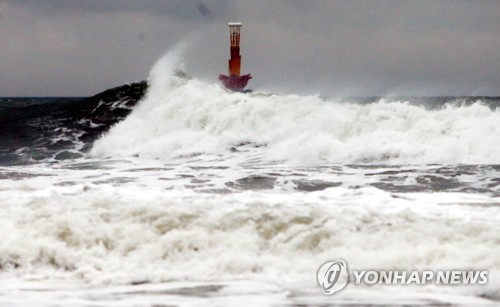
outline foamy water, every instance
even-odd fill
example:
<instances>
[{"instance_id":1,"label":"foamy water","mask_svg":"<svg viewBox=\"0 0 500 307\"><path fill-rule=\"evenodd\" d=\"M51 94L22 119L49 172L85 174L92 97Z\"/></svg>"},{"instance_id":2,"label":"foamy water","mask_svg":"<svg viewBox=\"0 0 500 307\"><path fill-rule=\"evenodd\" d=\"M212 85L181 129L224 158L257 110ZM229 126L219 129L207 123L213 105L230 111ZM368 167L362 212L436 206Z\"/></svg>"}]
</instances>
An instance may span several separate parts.
<instances>
[{"instance_id":1,"label":"foamy water","mask_svg":"<svg viewBox=\"0 0 500 307\"><path fill-rule=\"evenodd\" d=\"M3 182L0 188L0 201L3 205L0 251L3 271L1 283L9 289L16 284L21 288L32 289L31 283L46 285L68 283L91 292L99 288L112 293L117 285L173 283L172 296L185 287L194 287L193 293L196 297L196 283L232 288L233 281L251 281L274 287L282 292L306 291L310 296L316 288L315 275L318 266L326 260L339 257L348 259L350 266L369 269L387 269L430 270L464 268L488 270L491 277L487 286L425 286L403 287L397 291L426 298L421 292L439 297L444 294L498 299L500 259L498 248L500 226L499 198L459 193L422 194L418 193L393 194L374 188L348 189L339 187L308 193L246 192L226 195L195 193L188 191L164 191L161 186L134 187L130 184L78 184L54 187L48 182L37 178L15 184ZM384 291L389 298L395 287L381 286L365 289L358 287L344 290L347 298L356 295L357 291L366 291L369 298L373 291ZM61 288L70 297L86 296L80 290ZM245 288L244 295L258 295L250 288ZM134 287L130 286L128 295L136 300ZM145 287L144 295L157 290ZM146 171L137 177L148 176ZM287 294L280 298L287 302ZM440 301L447 302L446 295Z\"/></svg>"},{"instance_id":2,"label":"foamy water","mask_svg":"<svg viewBox=\"0 0 500 307\"><path fill-rule=\"evenodd\" d=\"M161 60L153 70L151 91L134 112L94 146L93 155L114 157L137 155L150 158L171 159L176 157L206 154L225 154L233 147L243 144L252 144L261 148L258 152L262 161L270 162L283 161L296 165L321 165L325 163L383 163L398 164L437 163L500 164L500 109L491 109L479 101L471 106L450 105L440 109L430 111L421 106L416 106L404 101L396 102L387 102L382 99L378 103L363 105L324 100L315 96L249 94L229 93L219 86L195 79L189 80L173 76L175 57L174 53Z\"/></svg>"},{"instance_id":3,"label":"foamy water","mask_svg":"<svg viewBox=\"0 0 500 307\"><path fill-rule=\"evenodd\" d=\"M57 162L46 160L18 166L0 167L0 234L0 305L114 305L129 306L159 304L179 306L249 306L359 304L497 304L500 298L500 191L498 178L500 158L500 111L479 101L471 105L453 104L431 109L405 101L380 101L366 105L312 96L228 93L218 85L174 75L178 54L166 55L152 70L149 92L128 117L99 139L85 158ZM316 272L325 261L344 258L351 268L373 270L428 270L469 269L489 271L488 285L365 286L349 283L345 290L330 297L323 296L316 283Z\"/></svg>"}]
</instances>

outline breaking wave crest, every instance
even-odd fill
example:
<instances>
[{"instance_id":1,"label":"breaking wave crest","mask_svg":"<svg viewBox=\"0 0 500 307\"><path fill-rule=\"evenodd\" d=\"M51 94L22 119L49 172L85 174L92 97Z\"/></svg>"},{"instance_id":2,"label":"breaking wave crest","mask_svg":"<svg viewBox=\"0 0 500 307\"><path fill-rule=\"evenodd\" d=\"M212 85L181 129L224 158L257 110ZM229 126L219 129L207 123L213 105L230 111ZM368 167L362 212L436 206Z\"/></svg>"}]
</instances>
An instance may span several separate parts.
<instances>
[{"instance_id":1,"label":"breaking wave crest","mask_svg":"<svg viewBox=\"0 0 500 307\"><path fill-rule=\"evenodd\" d=\"M315 96L285 95L256 93L252 94L230 93L219 86L196 79L188 79L174 74L175 64L179 59L179 52L167 55L156 64L151 73L151 85L145 98L127 119L117 125L106 135L94 144L92 154L98 156L137 156L169 160L181 157L205 154L223 154L232 151L255 151L263 161L282 161L295 165L311 165L329 163L374 163L405 164L438 163L491 164L500 163L500 109L491 108L479 101L470 105L449 105L433 110L404 101L387 101L383 99L371 104L361 104L343 100L328 100Z\"/></svg>"}]
</instances>

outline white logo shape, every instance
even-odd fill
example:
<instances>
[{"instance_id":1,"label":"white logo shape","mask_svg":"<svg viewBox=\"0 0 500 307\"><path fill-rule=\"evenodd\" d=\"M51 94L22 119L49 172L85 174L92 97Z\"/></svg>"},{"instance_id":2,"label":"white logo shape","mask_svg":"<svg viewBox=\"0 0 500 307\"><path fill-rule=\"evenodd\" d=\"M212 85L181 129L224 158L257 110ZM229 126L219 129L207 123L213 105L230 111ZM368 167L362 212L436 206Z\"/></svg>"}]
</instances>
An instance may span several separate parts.
<instances>
[{"instance_id":1,"label":"white logo shape","mask_svg":"<svg viewBox=\"0 0 500 307\"><path fill-rule=\"evenodd\" d=\"M317 273L317 277L318 283L322 290L325 295L331 295L342 290L346 285L348 281L348 277L347 266L346 262L342 260L336 260L327 262L320 267Z\"/></svg>"}]
</instances>

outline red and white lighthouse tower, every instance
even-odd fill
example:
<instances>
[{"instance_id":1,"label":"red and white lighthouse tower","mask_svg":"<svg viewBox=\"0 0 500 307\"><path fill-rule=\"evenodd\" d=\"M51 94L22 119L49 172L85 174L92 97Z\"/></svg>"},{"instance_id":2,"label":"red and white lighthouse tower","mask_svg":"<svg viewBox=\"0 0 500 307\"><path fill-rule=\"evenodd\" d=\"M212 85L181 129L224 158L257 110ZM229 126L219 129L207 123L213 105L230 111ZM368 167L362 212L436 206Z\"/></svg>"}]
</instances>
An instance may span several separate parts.
<instances>
[{"instance_id":1,"label":"red and white lighthouse tower","mask_svg":"<svg viewBox=\"0 0 500 307\"><path fill-rule=\"evenodd\" d=\"M230 29L230 55L231 57L229 61L229 75L219 75L219 79L226 88L233 91L238 91L243 92L245 87L250 79L252 78L250 74L245 75L241 75L241 66L242 58L240 54L240 35L242 23L238 22L232 22L228 24Z\"/></svg>"}]
</instances>

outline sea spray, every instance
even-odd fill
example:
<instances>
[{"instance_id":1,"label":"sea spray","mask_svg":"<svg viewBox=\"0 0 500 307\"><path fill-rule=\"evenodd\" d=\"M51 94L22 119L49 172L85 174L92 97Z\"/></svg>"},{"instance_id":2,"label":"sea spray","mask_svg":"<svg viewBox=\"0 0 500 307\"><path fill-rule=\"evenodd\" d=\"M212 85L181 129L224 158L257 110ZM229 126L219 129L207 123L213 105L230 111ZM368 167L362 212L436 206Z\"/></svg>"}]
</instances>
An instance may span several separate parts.
<instances>
[{"instance_id":1,"label":"sea spray","mask_svg":"<svg viewBox=\"0 0 500 307\"><path fill-rule=\"evenodd\" d=\"M177 44L174 48L163 55L155 64L152 68L149 74L149 86L147 94L151 100L157 100L165 97L171 89L180 85L176 83L177 78L173 78L174 73L178 70L183 69L184 65L182 61L182 55L187 47L188 41Z\"/></svg>"},{"instance_id":2,"label":"sea spray","mask_svg":"<svg viewBox=\"0 0 500 307\"><path fill-rule=\"evenodd\" d=\"M257 152L262 162L282 161L292 165L316 165L326 163L358 163L417 164L440 163L491 164L500 163L500 110L487 107L479 101L469 106L449 106L439 109L431 110L401 101L387 102L383 99L375 103L362 105L346 101L334 102L315 96L252 94L229 93L216 84L211 84L194 78L190 80L173 74L181 54L177 48L161 59L151 71L151 85L145 98L127 119L116 126L95 144L91 153L95 156L120 157L132 155L169 160L181 157L208 154L215 155L229 153L244 144L247 151Z\"/></svg>"}]
</instances>

